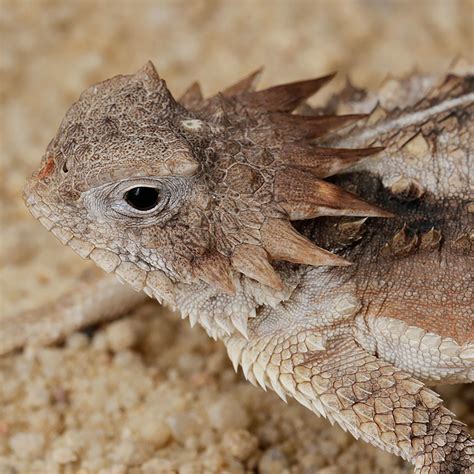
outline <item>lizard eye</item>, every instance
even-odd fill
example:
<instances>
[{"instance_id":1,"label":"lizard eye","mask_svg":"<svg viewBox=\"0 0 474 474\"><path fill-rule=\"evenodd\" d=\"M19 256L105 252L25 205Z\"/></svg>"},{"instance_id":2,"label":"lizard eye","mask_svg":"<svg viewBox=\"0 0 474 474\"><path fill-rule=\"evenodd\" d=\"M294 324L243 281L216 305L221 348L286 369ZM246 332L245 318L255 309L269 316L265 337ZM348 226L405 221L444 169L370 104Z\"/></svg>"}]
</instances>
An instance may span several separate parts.
<instances>
[{"instance_id":1,"label":"lizard eye","mask_svg":"<svg viewBox=\"0 0 474 474\"><path fill-rule=\"evenodd\" d=\"M129 190L125 193L124 198L129 205L135 209L141 211L147 211L153 209L157 204L159 200L160 195L157 189L152 187L147 187L139 186L141 187L136 187Z\"/></svg>"}]
</instances>

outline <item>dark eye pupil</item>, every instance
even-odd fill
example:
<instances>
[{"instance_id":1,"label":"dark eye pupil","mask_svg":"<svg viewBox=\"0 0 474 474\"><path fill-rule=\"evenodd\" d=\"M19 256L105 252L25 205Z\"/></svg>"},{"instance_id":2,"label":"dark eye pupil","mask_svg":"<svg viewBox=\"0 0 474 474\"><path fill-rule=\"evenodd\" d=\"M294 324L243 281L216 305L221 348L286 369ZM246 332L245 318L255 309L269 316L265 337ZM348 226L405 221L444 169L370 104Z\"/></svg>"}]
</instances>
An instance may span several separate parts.
<instances>
[{"instance_id":1,"label":"dark eye pupil","mask_svg":"<svg viewBox=\"0 0 474 474\"><path fill-rule=\"evenodd\" d=\"M159 198L159 194L157 189L149 187L137 187L132 189L131 189L125 193L125 199L129 205L138 210L143 211L149 210L156 206Z\"/></svg>"}]
</instances>

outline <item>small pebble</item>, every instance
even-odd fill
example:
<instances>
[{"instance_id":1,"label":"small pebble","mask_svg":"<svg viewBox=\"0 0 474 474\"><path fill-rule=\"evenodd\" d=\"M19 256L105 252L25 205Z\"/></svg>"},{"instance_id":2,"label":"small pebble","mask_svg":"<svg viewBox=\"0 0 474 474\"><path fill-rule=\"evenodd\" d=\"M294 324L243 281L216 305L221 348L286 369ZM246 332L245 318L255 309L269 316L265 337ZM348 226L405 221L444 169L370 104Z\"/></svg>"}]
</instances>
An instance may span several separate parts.
<instances>
[{"instance_id":1,"label":"small pebble","mask_svg":"<svg viewBox=\"0 0 474 474\"><path fill-rule=\"evenodd\" d=\"M100 469L97 474L126 474L127 472L127 467L124 465L114 465L109 468Z\"/></svg>"},{"instance_id":2,"label":"small pebble","mask_svg":"<svg viewBox=\"0 0 474 474\"><path fill-rule=\"evenodd\" d=\"M32 408L36 408L48 406L50 403L50 393L43 381L36 381L29 384L29 385L25 402L26 405Z\"/></svg>"},{"instance_id":3,"label":"small pebble","mask_svg":"<svg viewBox=\"0 0 474 474\"><path fill-rule=\"evenodd\" d=\"M192 374L196 373L200 371L204 365L204 361L201 355L193 353L183 353L178 357L177 361L177 365L183 372L187 373Z\"/></svg>"},{"instance_id":4,"label":"small pebble","mask_svg":"<svg viewBox=\"0 0 474 474\"><path fill-rule=\"evenodd\" d=\"M189 463L182 464L179 469L178 473L181 474L204 474L202 466L200 462L187 462Z\"/></svg>"},{"instance_id":5,"label":"small pebble","mask_svg":"<svg viewBox=\"0 0 474 474\"><path fill-rule=\"evenodd\" d=\"M107 351L109 346L108 345L108 339L106 334L105 331L99 331L94 334L92 341L92 346L95 351L102 352Z\"/></svg>"},{"instance_id":6,"label":"small pebble","mask_svg":"<svg viewBox=\"0 0 474 474\"><path fill-rule=\"evenodd\" d=\"M167 444L171 436L171 432L169 426L163 422L159 420L155 420L150 417L143 417L145 418L142 422L138 427L137 435L143 440L152 444L157 449L161 448Z\"/></svg>"},{"instance_id":7,"label":"small pebble","mask_svg":"<svg viewBox=\"0 0 474 474\"><path fill-rule=\"evenodd\" d=\"M42 456L45 443L44 435L39 433L19 432L11 437L9 443L10 447L16 455L21 459L33 460Z\"/></svg>"},{"instance_id":8,"label":"small pebble","mask_svg":"<svg viewBox=\"0 0 474 474\"><path fill-rule=\"evenodd\" d=\"M105 331L109 349L116 352L131 348L137 343L137 333L136 326L130 318L114 321L106 327Z\"/></svg>"},{"instance_id":9,"label":"small pebble","mask_svg":"<svg viewBox=\"0 0 474 474\"><path fill-rule=\"evenodd\" d=\"M88 346L90 341L87 335L83 333L77 332L76 332L67 338L66 343L66 347L74 351L77 350L82 349Z\"/></svg>"},{"instance_id":10,"label":"small pebble","mask_svg":"<svg viewBox=\"0 0 474 474\"><path fill-rule=\"evenodd\" d=\"M52 459L59 464L66 464L74 462L77 460L77 456L75 452L71 449L67 447L61 447L54 449L52 453Z\"/></svg>"},{"instance_id":11,"label":"small pebble","mask_svg":"<svg viewBox=\"0 0 474 474\"><path fill-rule=\"evenodd\" d=\"M259 462L258 467L260 474L269 474L282 473L289 468L289 463L287 458L285 454L278 448L270 448L264 452Z\"/></svg>"},{"instance_id":12,"label":"small pebble","mask_svg":"<svg viewBox=\"0 0 474 474\"><path fill-rule=\"evenodd\" d=\"M154 450L150 444L142 442L136 442L129 440L123 440L114 448L111 458L119 465L140 465L149 459Z\"/></svg>"},{"instance_id":13,"label":"small pebble","mask_svg":"<svg viewBox=\"0 0 474 474\"><path fill-rule=\"evenodd\" d=\"M208 415L211 425L219 431L224 432L231 429L246 428L250 422L247 411L240 400L235 397L231 396L216 401L208 407Z\"/></svg>"},{"instance_id":14,"label":"small pebble","mask_svg":"<svg viewBox=\"0 0 474 474\"><path fill-rule=\"evenodd\" d=\"M196 436L200 429L200 428L195 417L192 413L178 413L172 416L167 419L167 422L172 434L173 438L177 441L184 444L187 440L191 438Z\"/></svg>"},{"instance_id":15,"label":"small pebble","mask_svg":"<svg viewBox=\"0 0 474 474\"><path fill-rule=\"evenodd\" d=\"M224 434L222 443L224 449L230 453L233 456L243 461L249 458L254 453L258 446L258 439L246 430L242 429L238 429L234 430L229 430Z\"/></svg>"}]
</instances>

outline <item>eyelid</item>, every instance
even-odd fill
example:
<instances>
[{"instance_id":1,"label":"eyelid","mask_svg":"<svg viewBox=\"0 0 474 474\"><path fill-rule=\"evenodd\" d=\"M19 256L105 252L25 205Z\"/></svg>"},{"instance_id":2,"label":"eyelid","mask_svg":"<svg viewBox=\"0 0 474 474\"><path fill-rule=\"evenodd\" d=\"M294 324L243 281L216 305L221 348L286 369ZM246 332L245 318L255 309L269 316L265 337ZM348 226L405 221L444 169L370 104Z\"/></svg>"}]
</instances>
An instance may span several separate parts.
<instances>
[{"instance_id":1,"label":"eyelid","mask_svg":"<svg viewBox=\"0 0 474 474\"><path fill-rule=\"evenodd\" d=\"M125 193L136 187L148 187L157 189L161 189L160 183L155 180L151 178L141 178L137 177L136 179L133 178L129 180L120 182L113 188L114 192L118 190L118 192Z\"/></svg>"}]
</instances>

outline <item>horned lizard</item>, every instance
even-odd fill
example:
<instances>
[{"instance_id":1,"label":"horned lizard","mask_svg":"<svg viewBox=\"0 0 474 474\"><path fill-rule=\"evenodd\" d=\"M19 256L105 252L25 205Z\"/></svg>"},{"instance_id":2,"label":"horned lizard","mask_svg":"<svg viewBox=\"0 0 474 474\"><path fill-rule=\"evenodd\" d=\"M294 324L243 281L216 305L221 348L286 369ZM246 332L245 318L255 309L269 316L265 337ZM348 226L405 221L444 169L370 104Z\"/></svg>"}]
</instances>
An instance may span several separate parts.
<instances>
[{"instance_id":1,"label":"horned lizard","mask_svg":"<svg viewBox=\"0 0 474 474\"><path fill-rule=\"evenodd\" d=\"M474 445L466 429L425 384L471 382L474 378L474 351L472 315L472 192L469 188L469 156L472 150L473 78L452 75L436 86L431 80L409 83L385 96L384 102L349 85L318 110L304 102L331 79L332 75L255 91L257 72L210 98L204 98L196 82L176 101L150 62L134 75L118 76L88 88L68 111L39 168L25 188L25 200L32 214L62 242L145 294L178 309L193 324L200 323L213 338L223 340L233 363L254 384L273 389L284 399L289 396L358 437L413 463L417 472L469 472L473 465ZM109 281L96 296L90 288L78 293L69 305L87 305L85 312L104 317L142 299Z\"/></svg>"}]
</instances>

